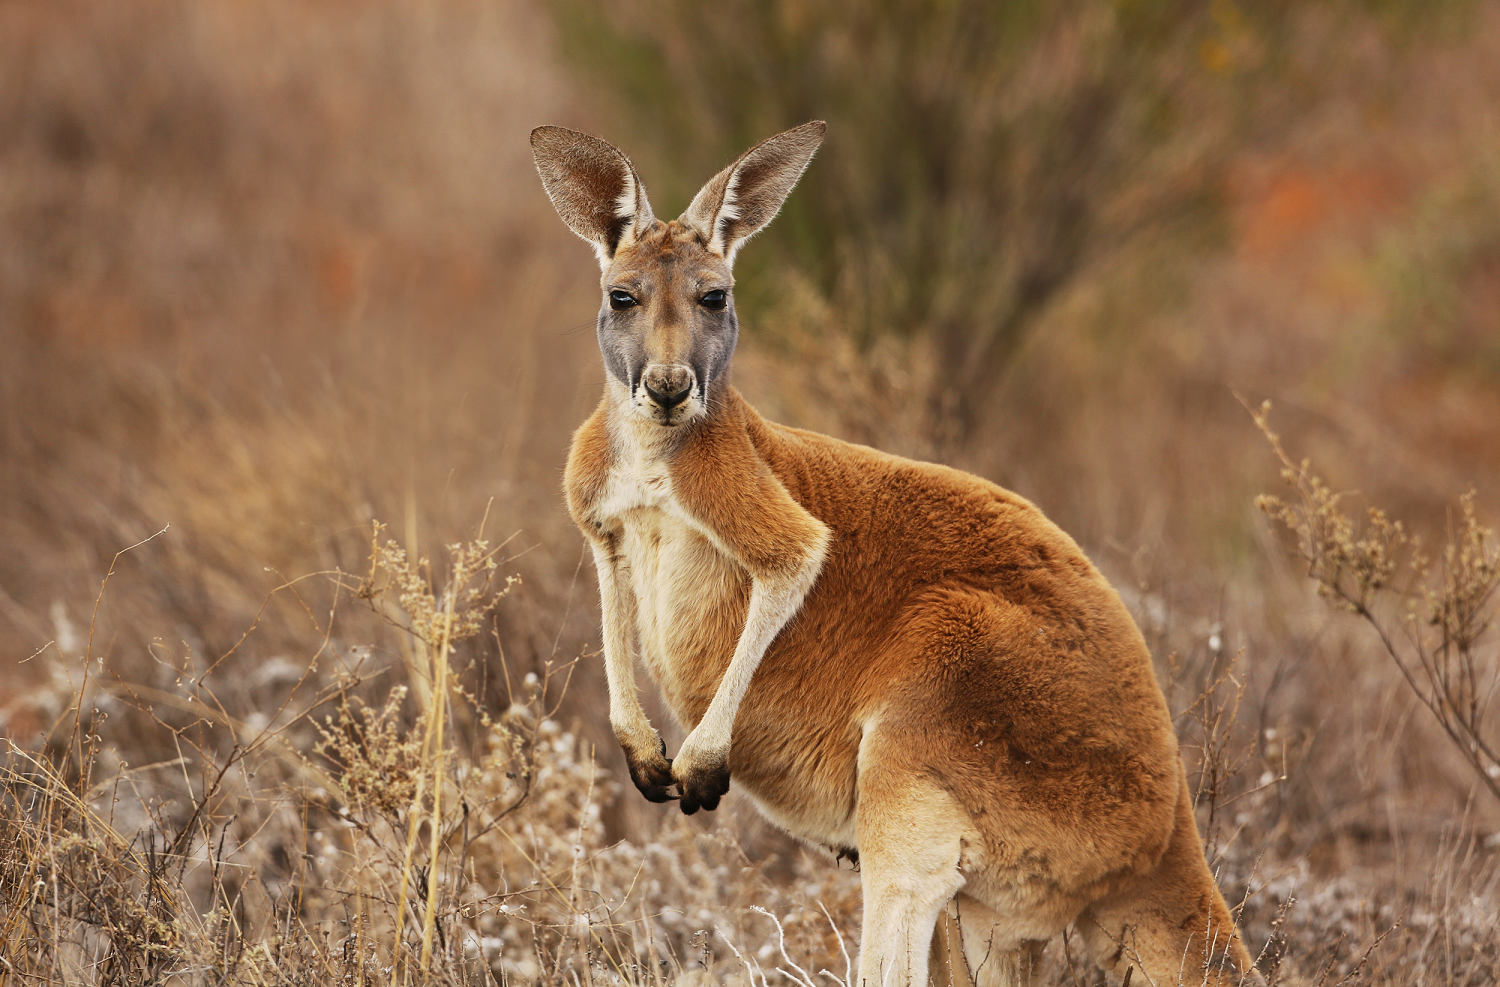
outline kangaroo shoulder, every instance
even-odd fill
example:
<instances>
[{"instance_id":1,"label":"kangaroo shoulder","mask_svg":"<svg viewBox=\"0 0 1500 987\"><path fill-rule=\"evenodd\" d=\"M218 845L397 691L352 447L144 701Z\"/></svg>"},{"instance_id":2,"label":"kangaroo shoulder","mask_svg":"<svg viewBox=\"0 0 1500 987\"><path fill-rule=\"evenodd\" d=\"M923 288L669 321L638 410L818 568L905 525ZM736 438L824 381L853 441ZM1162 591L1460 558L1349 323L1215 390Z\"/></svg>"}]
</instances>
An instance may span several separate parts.
<instances>
[{"instance_id":1,"label":"kangaroo shoulder","mask_svg":"<svg viewBox=\"0 0 1500 987\"><path fill-rule=\"evenodd\" d=\"M598 515L598 509L607 491L613 458L612 448L607 419L607 407L603 404L577 429L573 437L564 474L564 490L570 513L576 523L588 533L600 528L602 519Z\"/></svg>"},{"instance_id":2,"label":"kangaroo shoulder","mask_svg":"<svg viewBox=\"0 0 1500 987\"><path fill-rule=\"evenodd\" d=\"M753 433L761 421L740 400L731 400L726 408L679 450L672 463L671 482L677 504L697 520L714 538L755 575L800 570L810 558L820 558L828 543L829 528L798 502L756 443Z\"/></svg>"}]
</instances>

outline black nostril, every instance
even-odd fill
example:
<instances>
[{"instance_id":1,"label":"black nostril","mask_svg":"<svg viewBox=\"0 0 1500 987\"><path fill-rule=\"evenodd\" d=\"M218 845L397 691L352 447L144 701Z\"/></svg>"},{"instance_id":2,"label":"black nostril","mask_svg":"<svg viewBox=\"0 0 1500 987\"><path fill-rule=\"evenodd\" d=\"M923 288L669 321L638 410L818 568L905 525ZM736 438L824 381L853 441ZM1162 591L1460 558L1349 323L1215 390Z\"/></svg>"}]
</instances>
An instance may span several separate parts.
<instances>
[{"instance_id":1,"label":"black nostril","mask_svg":"<svg viewBox=\"0 0 1500 987\"><path fill-rule=\"evenodd\" d=\"M658 391L648 382L643 382L649 397L664 410L668 410L683 402L691 392L691 383L684 386L679 390L664 392Z\"/></svg>"}]
</instances>

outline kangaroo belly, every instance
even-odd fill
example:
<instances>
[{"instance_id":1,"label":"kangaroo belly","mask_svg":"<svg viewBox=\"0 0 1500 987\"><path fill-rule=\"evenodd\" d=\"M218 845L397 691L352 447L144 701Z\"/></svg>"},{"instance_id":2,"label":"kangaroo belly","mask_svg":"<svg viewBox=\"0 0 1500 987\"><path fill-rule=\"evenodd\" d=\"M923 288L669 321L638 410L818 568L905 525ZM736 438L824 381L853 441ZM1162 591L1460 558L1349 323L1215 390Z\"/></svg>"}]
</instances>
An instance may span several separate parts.
<instances>
[{"instance_id":1,"label":"kangaroo belly","mask_svg":"<svg viewBox=\"0 0 1500 987\"><path fill-rule=\"evenodd\" d=\"M748 606L749 581L744 572L692 527L665 510L650 508L633 511L623 518L622 549L636 599L636 627L640 654L676 717L689 728L703 715L733 652Z\"/></svg>"},{"instance_id":2,"label":"kangaroo belly","mask_svg":"<svg viewBox=\"0 0 1500 987\"><path fill-rule=\"evenodd\" d=\"M805 704L753 702L762 699L753 689L738 717L731 757L734 782L751 797L764 816L794 836L837 850L856 849L855 820L858 746L860 735L857 723L843 711L811 700Z\"/></svg>"},{"instance_id":3,"label":"kangaroo belly","mask_svg":"<svg viewBox=\"0 0 1500 987\"><path fill-rule=\"evenodd\" d=\"M636 601L636 626L640 654L676 718L689 730L701 718L718 687L745 624L750 586L748 575L693 528L663 508L633 510L622 518L622 547ZM773 822L797 836L834 847L853 846L854 771L859 734L851 718L834 715L841 726L829 728L830 714L845 712L818 701L803 677L807 670L784 667L774 644L757 673L736 720L731 754L736 783Z\"/></svg>"}]
</instances>

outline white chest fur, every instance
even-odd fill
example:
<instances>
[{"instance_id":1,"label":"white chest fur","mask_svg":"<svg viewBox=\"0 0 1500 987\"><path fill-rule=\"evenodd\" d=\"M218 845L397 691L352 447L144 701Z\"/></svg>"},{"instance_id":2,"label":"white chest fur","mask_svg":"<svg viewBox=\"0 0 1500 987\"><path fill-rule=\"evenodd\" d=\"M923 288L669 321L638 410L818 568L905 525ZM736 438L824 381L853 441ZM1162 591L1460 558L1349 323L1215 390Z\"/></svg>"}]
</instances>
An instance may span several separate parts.
<instances>
[{"instance_id":1,"label":"white chest fur","mask_svg":"<svg viewBox=\"0 0 1500 987\"><path fill-rule=\"evenodd\" d=\"M626 429L627 435L615 435L614 455L603 496L597 509L605 523L621 520L627 513L643 508L660 508L673 499L666 455L668 449L660 442L642 438L632 429Z\"/></svg>"},{"instance_id":2,"label":"white chest fur","mask_svg":"<svg viewBox=\"0 0 1500 987\"><path fill-rule=\"evenodd\" d=\"M632 435L615 446L615 458L597 511L606 526L617 533L620 560L634 604L634 631L640 655L679 719L688 722L689 696L713 685L710 669L687 664L703 641L704 621L720 612L743 576L732 560L722 553L674 496L665 448ZM734 643L730 640L718 657L727 662Z\"/></svg>"}]
</instances>

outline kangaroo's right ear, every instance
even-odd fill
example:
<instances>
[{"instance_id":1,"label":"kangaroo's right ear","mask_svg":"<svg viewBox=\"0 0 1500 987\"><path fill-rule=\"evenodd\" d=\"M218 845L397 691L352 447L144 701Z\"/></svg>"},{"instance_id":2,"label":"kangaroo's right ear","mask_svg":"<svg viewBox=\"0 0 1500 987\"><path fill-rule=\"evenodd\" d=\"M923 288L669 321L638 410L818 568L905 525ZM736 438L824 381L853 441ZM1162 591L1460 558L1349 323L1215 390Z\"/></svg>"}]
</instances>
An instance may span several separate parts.
<instances>
[{"instance_id":1,"label":"kangaroo's right ear","mask_svg":"<svg viewBox=\"0 0 1500 987\"><path fill-rule=\"evenodd\" d=\"M534 128L530 139L537 171L557 212L574 233L593 244L602 268L607 268L618 249L629 244L655 220L643 185L626 155L607 142L580 132L554 126Z\"/></svg>"}]
</instances>

